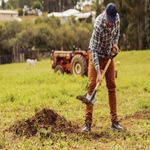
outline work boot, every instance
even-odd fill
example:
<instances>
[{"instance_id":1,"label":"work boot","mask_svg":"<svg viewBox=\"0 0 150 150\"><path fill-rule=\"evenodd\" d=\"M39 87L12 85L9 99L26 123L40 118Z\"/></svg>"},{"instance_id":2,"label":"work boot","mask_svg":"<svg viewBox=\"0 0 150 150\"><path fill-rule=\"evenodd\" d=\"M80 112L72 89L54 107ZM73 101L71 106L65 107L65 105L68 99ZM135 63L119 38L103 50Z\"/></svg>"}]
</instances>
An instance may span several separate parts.
<instances>
[{"instance_id":1,"label":"work boot","mask_svg":"<svg viewBox=\"0 0 150 150\"><path fill-rule=\"evenodd\" d=\"M91 132L91 123L87 122L88 123L85 123L82 129L82 133L86 133Z\"/></svg>"},{"instance_id":2,"label":"work boot","mask_svg":"<svg viewBox=\"0 0 150 150\"><path fill-rule=\"evenodd\" d=\"M119 122L112 122L112 124L111 128L115 130L122 131L125 129L120 125L119 126Z\"/></svg>"}]
</instances>

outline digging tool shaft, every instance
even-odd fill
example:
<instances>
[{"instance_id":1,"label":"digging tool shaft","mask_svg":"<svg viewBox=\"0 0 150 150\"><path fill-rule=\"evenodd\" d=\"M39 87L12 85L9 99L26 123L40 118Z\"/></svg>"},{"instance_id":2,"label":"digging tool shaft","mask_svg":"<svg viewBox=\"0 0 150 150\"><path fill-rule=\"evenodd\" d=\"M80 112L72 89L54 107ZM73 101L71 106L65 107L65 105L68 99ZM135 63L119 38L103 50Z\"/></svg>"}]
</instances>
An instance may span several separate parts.
<instances>
[{"instance_id":1,"label":"digging tool shaft","mask_svg":"<svg viewBox=\"0 0 150 150\"><path fill-rule=\"evenodd\" d=\"M107 70L112 60L111 58L110 58L107 63L102 73L102 78L101 82L99 82L97 83L95 88L91 96L90 100L91 102L94 97L100 84L101 84Z\"/></svg>"},{"instance_id":2,"label":"digging tool shaft","mask_svg":"<svg viewBox=\"0 0 150 150\"><path fill-rule=\"evenodd\" d=\"M89 105L93 105L95 103L92 103L92 101L94 98L98 88L100 84L101 84L107 70L112 60L117 54L112 55L109 59L108 58L107 64L106 64L104 69L102 73L102 80L96 84L96 85L91 95L90 99L87 99L85 95L80 95L76 97L77 99L81 101L85 104Z\"/></svg>"}]
</instances>

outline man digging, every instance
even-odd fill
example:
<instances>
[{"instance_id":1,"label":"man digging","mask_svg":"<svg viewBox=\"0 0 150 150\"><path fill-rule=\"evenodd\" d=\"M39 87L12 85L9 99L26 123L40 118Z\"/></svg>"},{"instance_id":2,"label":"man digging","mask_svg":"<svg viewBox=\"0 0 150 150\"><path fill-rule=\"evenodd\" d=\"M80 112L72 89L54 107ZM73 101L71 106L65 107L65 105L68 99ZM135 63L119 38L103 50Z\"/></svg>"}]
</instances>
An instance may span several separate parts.
<instances>
[{"instance_id":1,"label":"man digging","mask_svg":"<svg viewBox=\"0 0 150 150\"><path fill-rule=\"evenodd\" d=\"M106 7L106 8L96 19L92 36L90 40L89 49L89 58L88 79L88 88L87 93L84 98L83 98L83 96L76 97L81 100L85 99L86 103L86 109L85 124L82 130L83 132L87 132L91 131L92 119L93 110L93 106L96 101L95 97L91 99L91 97L95 87L96 87L97 83L101 83L102 79L102 71L105 67L112 54L116 54L119 52L118 43L120 32L120 18L116 7L114 3L109 3ZM114 129L118 130L122 130L123 128L119 125L117 117L116 100L116 91L115 76L114 63L112 59L111 59L110 63L106 71L105 75L106 81L106 85L108 90L111 119L112 123L111 128Z\"/></svg>"}]
</instances>

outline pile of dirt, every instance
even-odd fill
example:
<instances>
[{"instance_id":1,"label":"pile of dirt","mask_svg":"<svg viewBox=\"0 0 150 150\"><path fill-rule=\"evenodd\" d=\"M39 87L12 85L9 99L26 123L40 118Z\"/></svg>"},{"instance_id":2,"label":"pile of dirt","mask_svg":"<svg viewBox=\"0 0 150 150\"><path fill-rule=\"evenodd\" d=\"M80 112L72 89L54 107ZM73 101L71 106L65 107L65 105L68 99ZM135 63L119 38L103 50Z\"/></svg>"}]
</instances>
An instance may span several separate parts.
<instances>
[{"instance_id":1,"label":"pile of dirt","mask_svg":"<svg viewBox=\"0 0 150 150\"><path fill-rule=\"evenodd\" d=\"M7 130L15 133L16 134L20 136L32 136L36 135L38 131L42 128L46 129L50 129L52 133L64 132L66 134L73 133L77 132L79 127L77 125L73 125L72 123L67 121L64 117L62 117L52 110L50 109L45 108L43 109L35 114L36 115L26 120L20 121L16 123Z\"/></svg>"}]
</instances>

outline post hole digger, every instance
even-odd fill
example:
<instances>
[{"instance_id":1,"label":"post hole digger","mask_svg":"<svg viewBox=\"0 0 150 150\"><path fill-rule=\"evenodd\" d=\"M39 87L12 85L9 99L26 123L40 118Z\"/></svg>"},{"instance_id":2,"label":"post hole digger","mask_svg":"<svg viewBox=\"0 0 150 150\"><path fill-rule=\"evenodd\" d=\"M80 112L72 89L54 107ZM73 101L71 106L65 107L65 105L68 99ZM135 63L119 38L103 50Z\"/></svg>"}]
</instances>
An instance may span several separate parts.
<instances>
[{"instance_id":1,"label":"post hole digger","mask_svg":"<svg viewBox=\"0 0 150 150\"><path fill-rule=\"evenodd\" d=\"M117 54L116 52L116 54L112 54L112 55L108 60L107 64L106 64L104 69L102 73L102 80L96 84L96 85L89 99L85 96L87 95L77 95L79 96L75 97L83 103L89 105L93 105L94 104L93 100L95 96L99 86L101 85L102 81L109 66L112 60Z\"/></svg>"}]
</instances>

